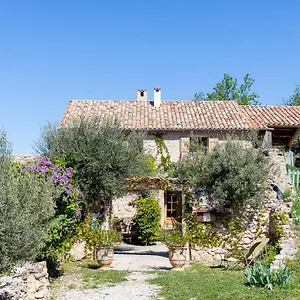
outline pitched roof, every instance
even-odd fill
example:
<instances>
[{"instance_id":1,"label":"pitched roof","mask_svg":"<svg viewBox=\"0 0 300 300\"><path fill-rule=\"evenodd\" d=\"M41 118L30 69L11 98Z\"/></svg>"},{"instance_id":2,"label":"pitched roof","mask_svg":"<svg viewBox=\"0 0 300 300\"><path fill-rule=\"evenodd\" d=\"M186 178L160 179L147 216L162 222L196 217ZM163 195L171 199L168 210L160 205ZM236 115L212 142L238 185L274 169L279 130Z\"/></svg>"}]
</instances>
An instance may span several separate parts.
<instances>
[{"instance_id":1,"label":"pitched roof","mask_svg":"<svg viewBox=\"0 0 300 300\"><path fill-rule=\"evenodd\" d=\"M241 106L242 110L246 113L249 118L253 120L258 128L266 127L281 126L295 126L300 127L300 106Z\"/></svg>"},{"instance_id":2,"label":"pitched roof","mask_svg":"<svg viewBox=\"0 0 300 300\"><path fill-rule=\"evenodd\" d=\"M246 130L252 128L264 129L274 126L295 126L300 127L300 107L282 106L241 106L233 101L161 101L160 107L154 107L152 102L148 101L134 101L78 100L71 100L61 121L59 126L68 126L74 119L82 117L91 118L97 116L114 118L118 120L123 127L130 129L155 130Z\"/></svg>"},{"instance_id":3,"label":"pitched roof","mask_svg":"<svg viewBox=\"0 0 300 300\"><path fill-rule=\"evenodd\" d=\"M162 101L159 107L154 107L152 102L146 101L111 101L75 100L71 100L60 124L62 126L66 126L73 120L82 116L90 118L95 116L112 117L118 119L122 126L126 128L133 129L154 130L152 129L167 130L237 130L253 128L255 126L251 120L245 115L236 102L232 101Z\"/></svg>"}]
</instances>

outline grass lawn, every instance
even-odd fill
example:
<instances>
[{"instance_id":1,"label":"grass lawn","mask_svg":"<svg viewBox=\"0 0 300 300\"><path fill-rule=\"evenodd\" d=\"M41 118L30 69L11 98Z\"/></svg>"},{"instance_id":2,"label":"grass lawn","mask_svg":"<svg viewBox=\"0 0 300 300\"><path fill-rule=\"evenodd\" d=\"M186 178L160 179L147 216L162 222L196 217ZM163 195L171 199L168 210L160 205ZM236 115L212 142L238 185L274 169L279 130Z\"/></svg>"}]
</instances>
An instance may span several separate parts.
<instances>
[{"instance_id":1,"label":"grass lawn","mask_svg":"<svg viewBox=\"0 0 300 300\"><path fill-rule=\"evenodd\" d=\"M258 299L262 300L269 299L300 299L300 267L299 265L293 268L294 280L291 285L281 288L275 288L271 291L261 288L252 288L246 285L245 277L242 270L238 271L226 271L220 268L212 268L198 265L194 265L192 268L182 271L158 272L157 277L149 282L161 286L160 295L164 297L167 300L175 299L178 300L192 300L221 299Z\"/></svg>"},{"instance_id":2,"label":"grass lawn","mask_svg":"<svg viewBox=\"0 0 300 300\"><path fill-rule=\"evenodd\" d=\"M100 271L97 263L93 261L85 261L83 262L78 262L74 263L74 262L67 263L63 265L63 269L64 273L69 274L73 273L79 275L82 280L83 284L83 288L87 289L92 288L96 288L102 285L114 285L125 280L128 273L127 271ZM71 282L68 286L69 289L73 289L77 287Z\"/></svg>"}]
</instances>

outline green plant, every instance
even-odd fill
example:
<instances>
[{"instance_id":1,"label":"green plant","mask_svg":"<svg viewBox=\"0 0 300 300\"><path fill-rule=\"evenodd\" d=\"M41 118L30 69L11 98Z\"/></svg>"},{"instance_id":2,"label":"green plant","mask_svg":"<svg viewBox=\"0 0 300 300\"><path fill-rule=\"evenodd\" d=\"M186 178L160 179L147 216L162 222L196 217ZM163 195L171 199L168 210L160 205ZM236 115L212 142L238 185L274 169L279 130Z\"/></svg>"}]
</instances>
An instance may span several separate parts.
<instances>
[{"instance_id":1,"label":"green plant","mask_svg":"<svg viewBox=\"0 0 300 300\"><path fill-rule=\"evenodd\" d=\"M195 153L190 153L186 159L175 167L174 175L180 178L188 180L192 187L197 188L201 187L209 193L210 199L210 204L220 211L229 211L233 208L240 207L248 207L257 208L261 202L262 196L265 189L265 184L269 177L269 160L264 154L261 146L255 149L247 147L243 143L243 141L228 139L216 145L213 150L206 153L204 152L199 155L195 155Z\"/></svg>"},{"instance_id":2,"label":"green plant","mask_svg":"<svg viewBox=\"0 0 300 300\"><path fill-rule=\"evenodd\" d=\"M269 265L264 262L255 262L253 266L248 266L245 270L245 274L247 282L250 286L254 286L263 287L268 289L272 289L275 285L284 285L290 283L292 278L292 274L290 269L286 267L282 267L276 270L270 270Z\"/></svg>"},{"instance_id":3,"label":"green plant","mask_svg":"<svg viewBox=\"0 0 300 300\"><path fill-rule=\"evenodd\" d=\"M122 241L122 234L112 229L107 230L103 229L99 226L98 225L95 229L90 223L85 223L81 228L81 236L86 242L86 249L93 249L95 245L109 247L113 247Z\"/></svg>"},{"instance_id":4,"label":"green plant","mask_svg":"<svg viewBox=\"0 0 300 300\"><path fill-rule=\"evenodd\" d=\"M153 242L158 240L160 235L160 229L161 209L158 201L155 197L151 196L146 198L141 198L136 201L137 213L136 211L135 222L137 227L137 231L138 237L142 242L146 244L150 244Z\"/></svg>"},{"instance_id":5,"label":"green plant","mask_svg":"<svg viewBox=\"0 0 300 300\"><path fill-rule=\"evenodd\" d=\"M282 195L283 193L283 199L289 199L292 195L292 190L290 188L286 188L283 192Z\"/></svg>"},{"instance_id":6,"label":"green plant","mask_svg":"<svg viewBox=\"0 0 300 300\"><path fill-rule=\"evenodd\" d=\"M286 233L284 229L284 225L285 225L288 223L289 219L288 212L286 211L275 210L274 212L270 214L270 222L272 226L272 230L270 232L270 237L271 243L277 246L278 242L282 236L284 236Z\"/></svg>"},{"instance_id":7,"label":"green plant","mask_svg":"<svg viewBox=\"0 0 300 300\"><path fill-rule=\"evenodd\" d=\"M292 196L292 214L293 224L296 225L300 225L300 190L296 190L298 191Z\"/></svg>"},{"instance_id":8,"label":"green plant","mask_svg":"<svg viewBox=\"0 0 300 300\"><path fill-rule=\"evenodd\" d=\"M263 252L260 256L263 261L269 266L270 266L272 262L273 262L275 257L279 252L279 248L277 246L271 245L266 245Z\"/></svg>"},{"instance_id":9,"label":"green plant","mask_svg":"<svg viewBox=\"0 0 300 300\"><path fill-rule=\"evenodd\" d=\"M164 232L162 240L166 245L168 248L177 247L185 247L188 242L188 236L180 230L171 230Z\"/></svg>"},{"instance_id":10,"label":"green plant","mask_svg":"<svg viewBox=\"0 0 300 300\"><path fill-rule=\"evenodd\" d=\"M28 175L37 177L38 181L50 183L55 191L55 195L53 195L53 201L55 210L55 214L51 221L47 231L47 239L38 259L47 261L48 269L50 276L55 276L57 266L62 259L68 259L68 253L77 237L78 231L78 227L81 223L83 219L82 194L76 186L76 182L73 175L72 168L67 168L60 162L53 163L44 156L42 156L35 160L24 164L14 163L14 166L21 177Z\"/></svg>"},{"instance_id":11,"label":"green plant","mask_svg":"<svg viewBox=\"0 0 300 300\"><path fill-rule=\"evenodd\" d=\"M158 166L158 168L160 168L165 171L168 171L173 164L171 161L171 157L169 153L169 151L166 145L162 134L156 134L155 137L155 142L157 150L156 157L160 159L160 163Z\"/></svg>"},{"instance_id":12,"label":"green plant","mask_svg":"<svg viewBox=\"0 0 300 300\"><path fill-rule=\"evenodd\" d=\"M127 183L127 179L137 175L146 175L149 170L148 163L142 163L145 154L142 149L143 136L123 128L116 122L112 120L107 120L99 117L88 120L84 118L75 120L69 127L57 127L53 125L46 126L43 131L40 142L36 146L38 153L44 154L52 160L60 160L68 167L72 167L76 176L80 190L85 194L84 200L89 211L93 211L104 204L106 216L111 217L112 203L113 197L118 197L126 194Z\"/></svg>"},{"instance_id":13,"label":"green plant","mask_svg":"<svg viewBox=\"0 0 300 300\"><path fill-rule=\"evenodd\" d=\"M28 260L35 260L42 250L47 238L47 231L55 212L53 200L54 194L54 187L48 182L42 181L34 175L28 173L21 176L16 170L11 160L9 145L6 139L6 134L0 131L0 213L1 217L0 236L0 274L7 271L17 263Z\"/></svg>"}]
</instances>

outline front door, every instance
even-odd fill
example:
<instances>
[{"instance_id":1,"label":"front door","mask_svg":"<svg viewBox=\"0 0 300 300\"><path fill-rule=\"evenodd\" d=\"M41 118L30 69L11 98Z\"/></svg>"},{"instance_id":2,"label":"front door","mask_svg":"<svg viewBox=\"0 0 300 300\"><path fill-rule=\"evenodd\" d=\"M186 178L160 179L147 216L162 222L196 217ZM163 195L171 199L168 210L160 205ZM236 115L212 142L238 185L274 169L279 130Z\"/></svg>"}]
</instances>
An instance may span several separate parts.
<instances>
[{"instance_id":1,"label":"front door","mask_svg":"<svg viewBox=\"0 0 300 300\"><path fill-rule=\"evenodd\" d=\"M181 222L182 220L182 199L181 192L177 191L166 191L165 194L164 205L165 209L165 214L164 223L167 224L172 224L177 221L177 222Z\"/></svg>"}]
</instances>

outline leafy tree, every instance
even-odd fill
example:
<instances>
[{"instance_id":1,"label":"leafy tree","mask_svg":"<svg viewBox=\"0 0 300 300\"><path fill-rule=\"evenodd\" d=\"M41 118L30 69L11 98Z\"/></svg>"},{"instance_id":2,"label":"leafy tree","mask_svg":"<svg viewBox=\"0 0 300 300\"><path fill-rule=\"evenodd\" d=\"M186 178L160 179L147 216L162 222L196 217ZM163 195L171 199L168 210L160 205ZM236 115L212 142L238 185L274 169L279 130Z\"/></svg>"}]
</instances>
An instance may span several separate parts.
<instances>
[{"instance_id":1,"label":"leafy tree","mask_svg":"<svg viewBox=\"0 0 300 300\"><path fill-rule=\"evenodd\" d=\"M40 253L47 238L47 231L54 213L54 205L53 201L54 191L50 183L41 181L36 176L28 174L20 175L11 160L9 144L7 142L6 135L2 130L0 133L0 213L1 217L0 234L0 273L7 271L17 263L23 261L35 259Z\"/></svg>"},{"instance_id":2,"label":"leafy tree","mask_svg":"<svg viewBox=\"0 0 300 300\"><path fill-rule=\"evenodd\" d=\"M217 209L222 210L230 209L238 205L244 206L249 205L256 208L260 203L262 194L265 187L265 183L269 177L269 163L263 152L262 148L253 149L243 145L243 141L232 140L228 140L216 145L212 151L206 152L200 151L189 154L185 161L178 163L174 173L174 176L188 180L194 188L203 188L210 194L211 202Z\"/></svg>"},{"instance_id":3,"label":"leafy tree","mask_svg":"<svg viewBox=\"0 0 300 300\"><path fill-rule=\"evenodd\" d=\"M285 105L292 106L299 106L300 104L300 85L296 85L296 87L295 87L293 95L289 97L289 98L285 100Z\"/></svg>"},{"instance_id":4,"label":"leafy tree","mask_svg":"<svg viewBox=\"0 0 300 300\"><path fill-rule=\"evenodd\" d=\"M75 120L71 126L64 128L59 128L51 124L46 126L43 131L41 139L36 148L39 153L44 154L52 160L73 168L76 177L81 191L83 191L88 209L92 211L99 211L100 206L104 206L105 210L111 210L113 197L118 197L123 195L126 191L127 179L133 176L145 174L149 160L144 160L145 156L141 149L142 136L121 127L118 123L107 120L97 118L89 120L83 119Z\"/></svg>"},{"instance_id":5,"label":"leafy tree","mask_svg":"<svg viewBox=\"0 0 300 300\"><path fill-rule=\"evenodd\" d=\"M259 103L258 99L259 97L255 92L251 92L251 89L254 83L254 79L249 76L249 74L246 74L243 79L243 82L239 87L237 79L235 79L228 74L224 74L224 76L221 82L216 84L214 88L212 93L207 93L207 96L205 97L204 93L200 92L195 94L195 100L223 101L230 100L238 101L237 102L242 105L258 105Z\"/></svg>"}]
</instances>

